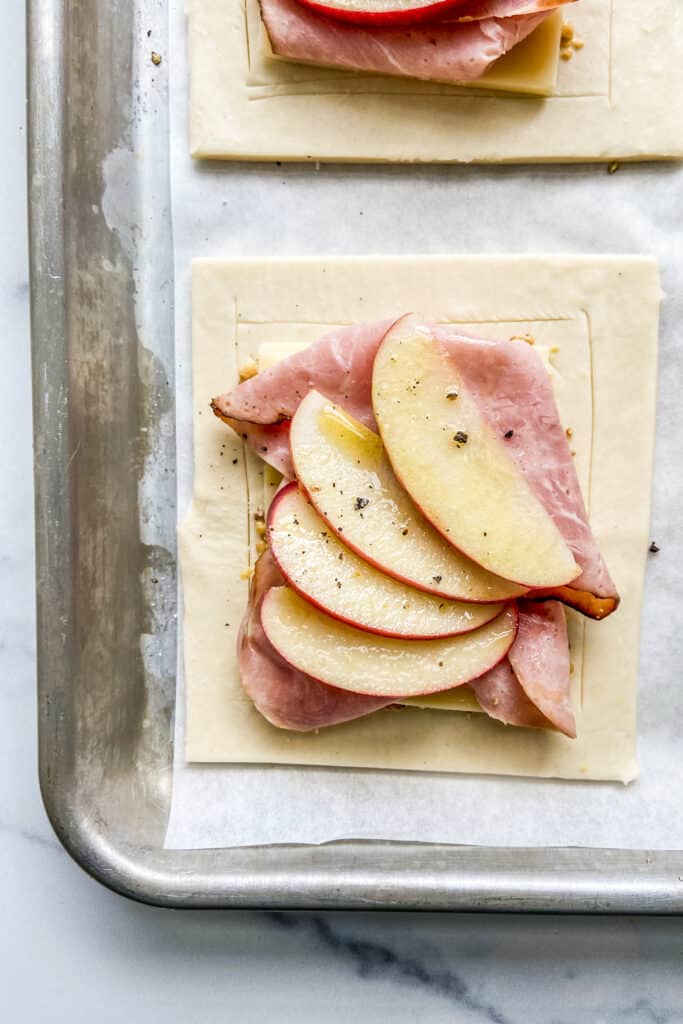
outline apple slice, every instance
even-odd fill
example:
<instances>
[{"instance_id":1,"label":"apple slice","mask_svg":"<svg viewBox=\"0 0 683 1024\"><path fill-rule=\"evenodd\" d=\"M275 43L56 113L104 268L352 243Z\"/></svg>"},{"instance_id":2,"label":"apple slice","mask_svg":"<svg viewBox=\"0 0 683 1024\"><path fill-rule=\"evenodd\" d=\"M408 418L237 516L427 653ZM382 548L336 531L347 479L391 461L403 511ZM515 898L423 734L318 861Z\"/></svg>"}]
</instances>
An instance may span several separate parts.
<instances>
[{"instance_id":1,"label":"apple slice","mask_svg":"<svg viewBox=\"0 0 683 1024\"><path fill-rule=\"evenodd\" d=\"M502 604L472 604L442 598L417 590L381 572L362 559L340 541L314 509L295 482L278 492L270 508L267 529L271 551L287 583L303 597L328 614L358 628L382 635L416 639L447 637L472 631L492 620L502 611Z\"/></svg>"},{"instance_id":2,"label":"apple slice","mask_svg":"<svg viewBox=\"0 0 683 1024\"><path fill-rule=\"evenodd\" d=\"M555 523L537 499L505 447L505 441L494 430L460 380L455 364L443 351L427 326L415 316L406 316L389 330L377 353L373 373L373 407L387 455L400 482L429 521L458 549L491 572L531 588L564 586L581 572Z\"/></svg>"},{"instance_id":3,"label":"apple slice","mask_svg":"<svg viewBox=\"0 0 683 1024\"><path fill-rule=\"evenodd\" d=\"M451 689L481 676L504 658L516 635L518 614L515 605L508 605L498 617L474 632L445 639L414 640L380 637L355 628L322 613L288 587L275 587L268 591L262 605L261 614L263 628L270 643L289 664L325 684L347 691L376 696L409 697Z\"/></svg>"},{"instance_id":4,"label":"apple slice","mask_svg":"<svg viewBox=\"0 0 683 1024\"><path fill-rule=\"evenodd\" d=\"M364 559L388 574L419 589L445 597L474 602L496 602L524 594L524 589L487 572L457 551L440 536L422 516L396 479L377 435L313 390L300 404L292 420L290 435L291 451L296 474L315 508L341 540Z\"/></svg>"},{"instance_id":5,"label":"apple slice","mask_svg":"<svg viewBox=\"0 0 683 1024\"><path fill-rule=\"evenodd\" d=\"M369 26L395 26L418 23L423 21L436 19L449 13L452 9L463 6L464 0L299 0L302 4L318 14L357 24Z\"/></svg>"}]
</instances>

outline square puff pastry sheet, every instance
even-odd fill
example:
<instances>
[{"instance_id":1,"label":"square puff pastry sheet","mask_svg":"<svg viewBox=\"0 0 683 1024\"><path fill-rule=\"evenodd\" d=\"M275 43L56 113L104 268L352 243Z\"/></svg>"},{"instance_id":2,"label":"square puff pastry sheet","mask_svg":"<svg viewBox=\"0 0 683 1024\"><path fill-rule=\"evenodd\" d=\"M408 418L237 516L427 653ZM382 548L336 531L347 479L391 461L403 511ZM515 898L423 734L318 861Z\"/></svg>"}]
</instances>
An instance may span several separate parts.
<instances>
[{"instance_id":1,"label":"square puff pastry sheet","mask_svg":"<svg viewBox=\"0 0 683 1024\"><path fill-rule=\"evenodd\" d=\"M636 703L640 617L648 536L656 394L658 315L661 296L657 266L650 258L617 256L427 256L230 262L199 260L193 266L194 490L191 508L180 529L187 706L187 759L192 762L288 763L629 781L636 776ZM553 381L563 423L571 428L578 469L593 527L623 600L616 614L598 624L569 612L578 739L573 741L547 731L508 728L480 714L417 709L386 710L354 722L305 735L275 729L261 717L241 689L235 650L237 632L248 598L246 571L255 558L254 513L263 506L263 464L210 412L210 397L236 383L238 370L264 343L289 345L294 341L312 341L334 325L398 315L412 309L481 336L505 338L527 334L549 351Z\"/></svg>"},{"instance_id":2,"label":"square puff pastry sheet","mask_svg":"<svg viewBox=\"0 0 683 1024\"><path fill-rule=\"evenodd\" d=\"M269 59L263 41L257 0L186 0L189 20L191 153L196 157L268 160L536 162L628 159L673 158L683 156L683 4L678 0L580 0L563 14L585 45L569 62L561 61L556 92L545 99L375 75L356 74Z\"/></svg>"}]
</instances>

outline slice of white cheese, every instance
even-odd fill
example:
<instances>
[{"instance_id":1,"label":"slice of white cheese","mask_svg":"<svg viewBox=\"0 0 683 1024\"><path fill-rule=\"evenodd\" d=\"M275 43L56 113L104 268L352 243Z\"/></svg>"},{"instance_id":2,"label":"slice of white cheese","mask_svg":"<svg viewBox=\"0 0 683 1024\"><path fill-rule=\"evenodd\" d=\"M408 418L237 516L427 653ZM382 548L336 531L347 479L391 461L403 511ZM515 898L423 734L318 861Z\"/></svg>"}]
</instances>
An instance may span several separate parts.
<instances>
[{"instance_id":1,"label":"slice of white cheese","mask_svg":"<svg viewBox=\"0 0 683 1024\"><path fill-rule=\"evenodd\" d=\"M306 341L287 341L283 342L264 342L259 345L257 357L257 362L259 373L267 370L282 360L296 354L309 346L310 342Z\"/></svg>"},{"instance_id":2,"label":"slice of white cheese","mask_svg":"<svg viewBox=\"0 0 683 1024\"><path fill-rule=\"evenodd\" d=\"M541 23L538 28L509 52L494 62L480 78L474 81L458 83L462 87L544 96L552 93L556 87L559 64L562 23L562 13L557 9ZM265 25L261 22L260 39L261 55L264 59L320 67L334 67L315 62L299 61L274 53Z\"/></svg>"}]
</instances>

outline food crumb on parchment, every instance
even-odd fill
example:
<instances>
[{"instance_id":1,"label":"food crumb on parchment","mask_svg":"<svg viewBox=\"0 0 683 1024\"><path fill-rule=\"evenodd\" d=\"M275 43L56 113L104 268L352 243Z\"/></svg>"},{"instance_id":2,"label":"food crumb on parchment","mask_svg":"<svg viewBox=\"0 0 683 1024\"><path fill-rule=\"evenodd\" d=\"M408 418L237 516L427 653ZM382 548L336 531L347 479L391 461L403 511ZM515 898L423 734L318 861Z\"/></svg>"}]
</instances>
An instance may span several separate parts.
<instances>
[{"instance_id":1,"label":"food crumb on parchment","mask_svg":"<svg viewBox=\"0 0 683 1024\"><path fill-rule=\"evenodd\" d=\"M565 432L567 439L571 439L573 435L573 430L571 427L567 427L565 431Z\"/></svg>"},{"instance_id":2,"label":"food crumb on parchment","mask_svg":"<svg viewBox=\"0 0 683 1024\"><path fill-rule=\"evenodd\" d=\"M568 23L564 23L562 27L560 39L560 55L562 60L569 61L573 56L575 51L583 49L584 45L584 41L575 36L575 31L572 25Z\"/></svg>"},{"instance_id":3,"label":"food crumb on parchment","mask_svg":"<svg viewBox=\"0 0 683 1024\"><path fill-rule=\"evenodd\" d=\"M240 579L245 580L249 580L253 577L254 573L254 567L248 567L241 571L240 575Z\"/></svg>"},{"instance_id":4,"label":"food crumb on parchment","mask_svg":"<svg viewBox=\"0 0 683 1024\"><path fill-rule=\"evenodd\" d=\"M608 175L614 175L618 170L620 165L617 161L613 161L608 164L607 171Z\"/></svg>"},{"instance_id":5,"label":"food crumb on parchment","mask_svg":"<svg viewBox=\"0 0 683 1024\"><path fill-rule=\"evenodd\" d=\"M655 554L659 552L660 548L655 541L652 541L649 546L649 549L648 549L650 553Z\"/></svg>"},{"instance_id":6,"label":"food crumb on parchment","mask_svg":"<svg viewBox=\"0 0 683 1024\"><path fill-rule=\"evenodd\" d=\"M155 51L152 51L151 56L151 61L153 65L158 66L162 63L162 55Z\"/></svg>"},{"instance_id":7,"label":"food crumb on parchment","mask_svg":"<svg viewBox=\"0 0 683 1024\"><path fill-rule=\"evenodd\" d=\"M535 345L535 340L531 334L527 333L525 334L510 336L509 340L512 341L518 340L523 341L530 345Z\"/></svg>"}]
</instances>

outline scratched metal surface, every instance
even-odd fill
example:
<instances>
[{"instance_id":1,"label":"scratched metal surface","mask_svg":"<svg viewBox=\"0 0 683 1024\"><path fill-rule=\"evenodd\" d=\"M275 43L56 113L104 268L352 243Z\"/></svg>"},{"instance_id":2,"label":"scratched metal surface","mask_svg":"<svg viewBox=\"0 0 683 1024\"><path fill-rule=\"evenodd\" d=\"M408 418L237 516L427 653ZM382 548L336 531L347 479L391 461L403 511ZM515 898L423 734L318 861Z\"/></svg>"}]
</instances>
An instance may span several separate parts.
<instances>
[{"instance_id":1,"label":"scratched metal surface","mask_svg":"<svg viewBox=\"0 0 683 1024\"><path fill-rule=\"evenodd\" d=\"M29 0L29 166L37 535L40 774L44 802L59 838L84 869L116 891L139 900L174 907L308 907L676 913L683 910L682 852L490 849L379 843L360 843L202 851L163 851L172 782L172 720L175 695L176 597L172 229L169 205L167 80L164 67L150 69L146 32L163 41L167 33L167 0L96 0L72 5L65 0ZM116 231L108 226L104 180L109 162L128 150L142 156L124 168L130 187L117 192Z\"/></svg>"}]
</instances>

